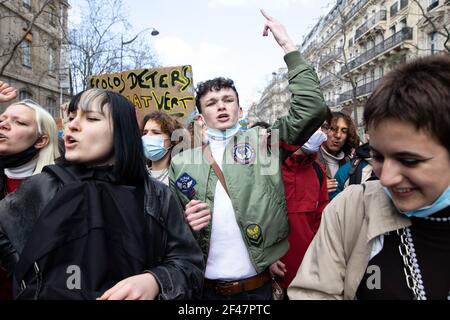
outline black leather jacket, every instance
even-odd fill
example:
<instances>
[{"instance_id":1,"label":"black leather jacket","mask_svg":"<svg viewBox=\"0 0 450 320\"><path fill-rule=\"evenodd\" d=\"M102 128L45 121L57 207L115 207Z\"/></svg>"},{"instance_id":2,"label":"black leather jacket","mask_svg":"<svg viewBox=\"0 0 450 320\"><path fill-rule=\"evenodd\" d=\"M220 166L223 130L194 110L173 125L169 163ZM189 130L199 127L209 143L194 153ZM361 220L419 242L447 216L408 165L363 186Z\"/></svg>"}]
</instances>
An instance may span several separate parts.
<instances>
[{"instance_id":1,"label":"black leather jacket","mask_svg":"<svg viewBox=\"0 0 450 320\"><path fill-rule=\"evenodd\" d=\"M151 235L155 235L159 239L152 239L150 246L153 250L152 263L147 271L154 275L160 287L159 299L169 300L174 299L191 299L200 297L203 279L204 262L202 253L183 217L183 212L179 204L172 194L169 188L150 178L146 180L145 193L145 211ZM12 274L29 235L41 212L58 191L61 186L56 178L47 173L43 173L29 178L13 193L6 196L0 203L0 266ZM158 202L166 207L162 210L156 205ZM160 231L162 225L164 232L155 232L157 227Z\"/></svg>"}]
</instances>

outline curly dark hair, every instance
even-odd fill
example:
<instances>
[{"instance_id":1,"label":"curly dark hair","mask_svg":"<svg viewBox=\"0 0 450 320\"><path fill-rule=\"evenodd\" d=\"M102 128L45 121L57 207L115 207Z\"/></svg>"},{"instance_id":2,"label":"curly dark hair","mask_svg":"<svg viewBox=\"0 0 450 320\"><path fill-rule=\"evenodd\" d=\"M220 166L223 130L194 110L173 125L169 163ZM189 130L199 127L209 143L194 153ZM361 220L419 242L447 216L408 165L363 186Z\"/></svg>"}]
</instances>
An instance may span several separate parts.
<instances>
[{"instance_id":1,"label":"curly dark hair","mask_svg":"<svg viewBox=\"0 0 450 320\"><path fill-rule=\"evenodd\" d=\"M224 88L230 88L236 93L238 105L239 105L239 96L234 84L233 80L226 78L222 77L218 77L198 84L196 90L196 95L195 102L199 113L202 113L201 105L199 100L210 91L218 91Z\"/></svg>"},{"instance_id":2,"label":"curly dark hair","mask_svg":"<svg viewBox=\"0 0 450 320\"><path fill-rule=\"evenodd\" d=\"M350 116L344 113L340 112L332 112L331 114L332 116L331 121L330 130L333 130L338 120L338 119L342 118L344 120L348 127L347 138L344 145L343 146L342 151L344 152L345 156L347 156L351 154L353 149L356 149L359 145L359 138L357 134L356 128L353 121Z\"/></svg>"}]
</instances>

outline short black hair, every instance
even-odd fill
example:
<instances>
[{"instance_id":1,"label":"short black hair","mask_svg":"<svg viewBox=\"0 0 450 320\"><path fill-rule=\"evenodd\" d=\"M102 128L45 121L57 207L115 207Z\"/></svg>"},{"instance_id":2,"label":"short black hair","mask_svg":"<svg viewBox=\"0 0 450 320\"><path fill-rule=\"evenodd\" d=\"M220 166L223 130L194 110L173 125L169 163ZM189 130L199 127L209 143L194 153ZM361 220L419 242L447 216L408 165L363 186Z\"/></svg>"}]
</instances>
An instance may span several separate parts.
<instances>
[{"instance_id":1,"label":"short black hair","mask_svg":"<svg viewBox=\"0 0 450 320\"><path fill-rule=\"evenodd\" d=\"M198 112L202 113L201 105L199 100L210 91L218 91L224 88L229 88L233 90L236 94L238 104L239 106L239 96L232 79L222 77L218 77L204 82L202 82L197 85L195 102Z\"/></svg>"},{"instance_id":2,"label":"short black hair","mask_svg":"<svg viewBox=\"0 0 450 320\"><path fill-rule=\"evenodd\" d=\"M434 137L450 152L450 54L420 58L399 66L382 78L366 103L364 111L364 121L367 127L371 126L375 127L384 120L391 119L412 124L419 130L424 130L428 132Z\"/></svg>"},{"instance_id":3,"label":"short black hair","mask_svg":"<svg viewBox=\"0 0 450 320\"><path fill-rule=\"evenodd\" d=\"M143 148L140 131L136 115L135 106L121 94L111 91L100 89L90 89L83 92L76 102L69 106L68 113L75 112L80 106L84 110L84 104L88 104L86 108L90 108L89 104L96 99L100 97L100 101L99 106L102 112L105 106L109 106L111 113L111 119L113 124L114 162L114 174L119 181L126 182L130 182L145 178L147 174L146 172Z\"/></svg>"}]
</instances>

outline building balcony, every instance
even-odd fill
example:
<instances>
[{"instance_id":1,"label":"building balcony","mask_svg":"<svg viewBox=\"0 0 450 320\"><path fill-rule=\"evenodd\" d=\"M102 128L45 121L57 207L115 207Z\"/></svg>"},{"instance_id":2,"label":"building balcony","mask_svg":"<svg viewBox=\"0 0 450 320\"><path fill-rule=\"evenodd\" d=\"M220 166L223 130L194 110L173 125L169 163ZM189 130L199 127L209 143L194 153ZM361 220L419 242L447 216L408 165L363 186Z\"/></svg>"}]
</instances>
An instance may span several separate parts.
<instances>
[{"instance_id":1,"label":"building balcony","mask_svg":"<svg viewBox=\"0 0 450 320\"><path fill-rule=\"evenodd\" d=\"M331 31L322 41L322 46L327 44L329 40L337 34L341 29L339 26L334 26L336 27L332 30Z\"/></svg>"},{"instance_id":2,"label":"building balcony","mask_svg":"<svg viewBox=\"0 0 450 320\"><path fill-rule=\"evenodd\" d=\"M380 10L356 30L355 35L355 40L359 39L365 35L370 31L374 30L378 30L380 27L384 30L384 26L387 19L387 11L385 10Z\"/></svg>"},{"instance_id":3,"label":"building balcony","mask_svg":"<svg viewBox=\"0 0 450 320\"><path fill-rule=\"evenodd\" d=\"M321 87L325 87L331 83L336 79L333 75L329 75L325 77L320 80L320 85Z\"/></svg>"},{"instance_id":4,"label":"building balcony","mask_svg":"<svg viewBox=\"0 0 450 320\"><path fill-rule=\"evenodd\" d=\"M354 16L359 12L361 12L361 10L364 6L370 2L370 0L360 0L345 16L345 22L347 22Z\"/></svg>"},{"instance_id":5,"label":"building balcony","mask_svg":"<svg viewBox=\"0 0 450 320\"><path fill-rule=\"evenodd\" d=\"M377 79L363 85L357 87L356 90L356 98L360 98L361 97L369 94L374 90L380 79ZM339 96L338 100L338 104L341 104L348 101L353 99L353 90L348 90L350 91L345 92Z\"/></svg>"},{"instance_id":6,"label":"building balcony","mask_svg":"<svg viewBox=\"0 0 450 320\"><path fill-rule=\"evenodd\" d=\"M329 108L333 108L337 106L338 104L338 99L335 99L331 100L326 100L325 103Z\"/></svg>"},{"instance_id":7,"label":"building balcony","mask_svg":"<svg viewBox=\"0 0 450 320\"><path fill-rule=\"evenodd\" d=\"M329 75L325 77L320 80L320 86L323 87L327 86L328 85L333 82L337 78L333 75Z\"/></svg>"},{"instance_id":8,"label":"building balcony","mask_svg":"<svg viewBox=\"0 0 450 320\"><path fill-rule=\"evenodd\" d=\"M318 49L317 42L315 41L313 41L302 51L302 55L306 57L310 55L313 51Z\"/></svg>"},{"instance_id":9,"label":"building balcony","mask_svg":"<svg viewBox=\"0 0 450 320\"><path fill-rule=\"evenodd\" d=\"M340 74L343 75L354 69L359 67L364 64L382 54L384 54L396 48L406 41L408 40L412 40L413 36L413 29L410 27L406 27L401 30L390 37L381 42L349 62L346 67L345 64L342 69Z\"/></svg>"},{"instance_id":10,"label":"building balcony","mask_svg":"<svg viewBox=\"0 0 450 320\"><path fill-rule=\"evenodd\" d=\"M342 48L334 50L326 55L321 57L319 61L319 66L321 67L327 64L332 61L336 60L338 57L342 55Z\"/></svg>"}]
</instances>

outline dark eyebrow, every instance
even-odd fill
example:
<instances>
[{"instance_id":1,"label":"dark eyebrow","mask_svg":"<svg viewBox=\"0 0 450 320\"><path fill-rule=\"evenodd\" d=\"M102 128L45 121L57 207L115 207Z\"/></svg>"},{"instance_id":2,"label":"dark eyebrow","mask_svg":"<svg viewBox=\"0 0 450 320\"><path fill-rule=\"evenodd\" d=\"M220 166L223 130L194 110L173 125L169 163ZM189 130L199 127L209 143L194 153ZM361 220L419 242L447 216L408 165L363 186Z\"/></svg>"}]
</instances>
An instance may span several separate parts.
<instances>
[{"instance_id":1,"label":"dark eyebrow","mask_svg":"<svg viewBox=\"0 0 450 320\"><path fill-rule=\"evenodd\" d=\"M404 151L406 152L402 152L394 153L395 158L396 157L405 158L414 157L412 158L417 158L423 160L429 160L433 158L434 157L428 157L428 158L416 153L410 152L408 152ZM381 154L381 152L380 152L371 146L369 146L371 151L377 153L377 154Z\"/></svg>"},{"instance_id":2,"label":"dark eyebrow","mask_svg":"<svg viewBox=\"0 0 450 320\"><path fill-rule=\"evenodd\" d=\"M213 97L208 99L204 102L206 103L210 102L217 101L217 98Z\"/></svg>"},{"instance_id":3,"label":"dark eyebrow","mask_svg":"<svg viewBox=\"0 0 450 320\"><path fill-rule=\"evenodd\" d=\"M105 117L107 116L102 112L97 111L93 110L89 110L87 111L82 111L87 115L99 115Z\"/></svg>"}]
</instances>

